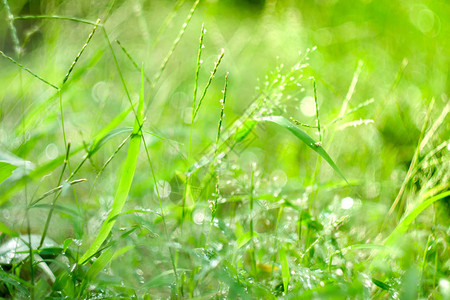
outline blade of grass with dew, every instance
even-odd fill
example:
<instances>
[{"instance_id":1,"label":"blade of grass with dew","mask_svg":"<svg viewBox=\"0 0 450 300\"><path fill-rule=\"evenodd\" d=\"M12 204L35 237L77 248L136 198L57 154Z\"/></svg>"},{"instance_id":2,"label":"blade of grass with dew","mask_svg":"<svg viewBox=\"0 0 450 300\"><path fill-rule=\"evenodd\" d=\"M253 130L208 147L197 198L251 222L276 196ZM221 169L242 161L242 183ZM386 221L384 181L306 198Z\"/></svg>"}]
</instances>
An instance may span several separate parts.
<instances>
[{"instance_id":1,"label":"blade of grass with dew","mask_svg":"<svg viewBox=\"0 0 450 300\"><path fill-rule=\"evenodd\" d=\"M121 212L129 193L134 175L137 163L141 141L141 128L143 121L143 114L144 106L143 108L144 96L144 81L143 70L141 73L141 88L138 107L136 113L137 113L133 131L133 135L130 140L127 156L120 175L117 191L113 203L112 208L93 243L83 256L78 260L82 264L86 263L91 256L96 253L109 234L115 222L114 217Z\"/></svg>"},{"instance_id":2,"label":"blade of grass with dew","mask_svg":"<svg viewBox=\"0 0 450 300\"><path fill-rule=\"evenodd\" d=\"M289 266L286 253L286 250L284 246L280 246L279 249L279 253L280 261L282 272L282 279L283 283L284 295L286 295L288 291L290 278L290 273Z\"/></svg>"},{"instance_id":3,"label":"blade of grass with dew","mask_svg":"<svg viewBox=\"0 0 450 300\"><path fill-rule=\"evenodd\" d=\"M390 246L394 244L398 239L401 236L406 232L411 224L417 217L420 213L432 204L437 201L445 198L450 196L450 191L447 191L431 197L423 201L419 204L413 209L411 211L397 226L393 231L387 238L384 243L385 245Z\"/></svg>"},{"instance_id":4,"label":"blade of grass with dew","mask_svg":"<svg viewBox=\"0 0 450 300\"><path fill-rule=\"evenodd\" d=\"M256 119L256 121L267 121L272 122L279 125L288 130L292 133L299 139L314 151L324 158L327 163L348 183L346 178L328 154L321 145L316 143L308 134L296 126L291 122L285 118L281 116L271 116L267 117Z\"/></svg>"}]
</instances>

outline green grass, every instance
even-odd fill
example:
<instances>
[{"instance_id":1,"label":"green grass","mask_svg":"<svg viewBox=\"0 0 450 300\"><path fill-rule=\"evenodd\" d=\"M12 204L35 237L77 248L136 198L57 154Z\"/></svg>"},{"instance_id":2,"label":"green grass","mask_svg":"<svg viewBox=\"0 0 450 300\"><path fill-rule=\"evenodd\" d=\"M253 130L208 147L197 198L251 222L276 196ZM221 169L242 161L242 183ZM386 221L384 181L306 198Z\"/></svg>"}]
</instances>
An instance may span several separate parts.
<instances>
[{"instance_id":1,"label":"green grass","mask_svg":"<svg viewBox=\"0 0 450 300\"><path fill-rule=\"evenodd\" d=\"M242 298L361 299L446 299L450 297L449 212L450 129L448 120L450 5L445 1L235 1L86 1L2 1L0 12L0 298L60 299Z\"/></svg>"}]
</instances>

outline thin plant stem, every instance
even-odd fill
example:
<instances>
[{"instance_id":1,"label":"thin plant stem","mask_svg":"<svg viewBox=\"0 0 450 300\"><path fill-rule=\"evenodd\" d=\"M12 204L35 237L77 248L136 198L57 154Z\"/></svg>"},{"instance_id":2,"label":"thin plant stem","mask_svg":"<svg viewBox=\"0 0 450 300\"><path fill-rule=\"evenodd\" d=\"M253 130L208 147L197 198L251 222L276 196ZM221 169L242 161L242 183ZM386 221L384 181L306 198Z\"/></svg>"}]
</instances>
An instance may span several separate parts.
<instances>
[{"instance_id":1,"label":"thin plant stem","mask_svg":"<svg viewBox=\"0 0 450 300\"><path fill-rule=\"evenodd\" d=\"M209 87L213 79L222 60L224 55L224 49L221 49L221 53L218 56L217 60L214 65L213 71L212 71L207 83L204 89L197 105L193 114L193 122L194 122L202 103L205 97Z\"/></svg>"},{"instance_id":2,"label":"thin plant stem","mask_svg":"<svg viewBox=\"0 0 450 300\"><path fill-rule=\"evenodd\" d=\"M201 35L200 33L198 52L197 59L195 76L194 81L194 87L192 105L192 111L190 128L190 132L188 144L188 153L187 158L188 166L189 168L191 158L193 130L194 122L194 114L195 110L198 87L199 72L201 67L201 59L203 47L204 34L206 33L204 26L202 24ZM185 210L186 202L188 195L188 190L190 177L191 176L187 175L185 181L184 194L182 202L182 217L180 227L180 231L182 234L182 230L185 216Z\"/></svg>"},{"instance_id":3,"label":"thin plant stem","mask_svg":"<svg viewBox=\"0 0 450 300\"><path fill-rule=\"evenodd\" d=\"M20 68L24 70L47 85L57 90L61 89L60 88L53 84L49 82L43 78L32 71L28 68L24 66L12 58L7 55L2 51L0 49L0 54L5 58L9 60Z\"/></svg>"},{"instance_id":4,"label":"thin plant stem","mask_svg":"<svg viewBox=\"0 0 450 300\"><path fill-rule=\"evenodd\" d=\"M32 15L28 15L26 16L18 16L14 17L14 20L21 20L40 19L46 19L63 20L72 21L91 25L98 26L103 26L101 25L96 22L84 19L73 17L62 16L54 15L35 15L37 16Z\"/></svg>"},{"instance_id":5,"label":"thin plant stem","mask_svg":"<svg viewBox=\"0 0 450 300\"><path fill-rule=\"evenodd\" d=\"M20 47L20 43L14 23L15 18L11 11L8 1L9 0L3 0L3 1L7 14L8 25L9 25L11 32L11 36L14 44L14 48L17 58L19 58L24 50Z\"/></svg>"},{"instance_id":6,"label":"thin plant stem","mask_svg":"<svg viewBox=\"0 0 450 300\"><path fill-rule=\"evenodd\" d=\"M216 182L215 189L216 197L211 205L211 216L210 225L205 245L207 247L209 240L210 234L212 230L217 209L217 205L220 198L219 172L217 170L218 163L217 158L219 146L219 142L222 128L222 124L225 116L224 112L226 100L226 95L228 84L228 79L229 73L226 73L225 80L223 92L223 97L220 101L221 105L221 111L218 126L216 140L216 149L214 157L214 161L213 164L215 168L216 178Z\"/></svg>"},{"instance_id":7,"label":"thin plant stem","mask_svg":"<svg viewBox=\"0 0 450 300\"><path fill-rule=\"evenodd\" d=\"M45 239L48 229L52 216L54 210L54 206L57 200L60 193L58 193L54 198L51 204L51 207L47 217L47 219L45 223L43 232L41 238L38 248L41 248ZM58 181L58 187L61 183L62 179L64 172L67 166L69 157L70 149L70 142L67 146L67 148L66 155L64 161Z\"/></svg>"},{"instance_id":8,"label":"thin plant stem","mask_svg":"<svg viewBox=\"0 0 450 300\"><path fill-rule=\"evenodd\" d=\"M64 84L68 79L76 64L86 48L87 47L100 23L101 19L97 19L96 23L92 31L89 35L86 42L85 43L82 47L75 59L72 63L70 67L63 80L62 84L64 85Z\"/></svg>"},{"instance_id":9,"label":"thin plant stem","mask_svg":"<svg viewBox=\"0 0 450 300\"><path fill-rule=\"evenodd\" d=\"M171 57L184 34L188 25L191 20L194 13L199 3L199 0L196 0L193 5L178 35L174 41L168 53L164 59L160 67L153 80L152 80L156 86L156 84L160 78L167 65L168 62Z\"/></svg>"}]
</instances>

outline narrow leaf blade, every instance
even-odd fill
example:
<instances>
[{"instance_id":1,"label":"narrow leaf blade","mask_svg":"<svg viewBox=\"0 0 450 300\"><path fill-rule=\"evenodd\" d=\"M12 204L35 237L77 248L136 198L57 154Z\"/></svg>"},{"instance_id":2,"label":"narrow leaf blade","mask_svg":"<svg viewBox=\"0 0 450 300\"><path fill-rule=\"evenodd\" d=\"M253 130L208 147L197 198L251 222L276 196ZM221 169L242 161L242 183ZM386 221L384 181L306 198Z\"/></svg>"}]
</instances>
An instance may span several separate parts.
<instances>
[{"instance_id":1,"label":"narrow leaf blade","mask_svg":"<svg viewBox=\"0 0 450 300\"><path fill-rule=\"evenodd\" d=\"M130 140L127 156L121 172L118 186L111 210L103 224L96 238L91 246L79 261L82 264L86 263L97 251L108 236L114 225L116 220L116 216L120 214L128 196L131 186L137 164L141 141L141 127L143 120L143 103L144 99L143 84L143 77L142 75L141 84L141 89L139 101L135 122L133 129L133 135Z\"/></svg>"},{"instance_id":2,"label":"narrow leaf blade","mask_svg":"<svg viewBox=\"0 0 450 300\"><path fill-rule=\"evenodd\" d=\"M312 138L305 132L299 128L293 123L281 116L272 116L268 117L257 119L257 121L267 121L275 123L290 131L292 133L299 139L314 151L324 158L327 163L348 183L346 178L322 146L318 145L314 139Z\"/></svg>"}]
</instances>

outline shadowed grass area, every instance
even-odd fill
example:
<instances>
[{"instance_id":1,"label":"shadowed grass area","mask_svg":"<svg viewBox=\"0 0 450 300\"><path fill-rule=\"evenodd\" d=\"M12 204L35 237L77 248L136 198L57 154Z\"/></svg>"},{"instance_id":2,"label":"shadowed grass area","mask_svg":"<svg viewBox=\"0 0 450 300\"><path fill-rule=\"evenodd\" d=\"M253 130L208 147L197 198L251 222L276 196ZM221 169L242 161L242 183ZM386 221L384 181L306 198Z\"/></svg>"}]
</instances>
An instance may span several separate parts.
<instances>
[{"instance_id":1,"label":"shadowed grass area","mask_svg":"<svg viewBox=\"0 0 450 300\"><path fill-rule=\"evenodd\" d=\"M6 298L139 298L224 298L381 299L450 298L448 235L449 222L450 128L448 123L450 4L445 1L294 1L286 0L106 1L56 1L2 0L0 14L0 296Z\"/></svg>"}]
</instances>

